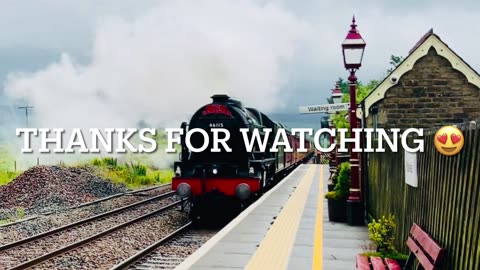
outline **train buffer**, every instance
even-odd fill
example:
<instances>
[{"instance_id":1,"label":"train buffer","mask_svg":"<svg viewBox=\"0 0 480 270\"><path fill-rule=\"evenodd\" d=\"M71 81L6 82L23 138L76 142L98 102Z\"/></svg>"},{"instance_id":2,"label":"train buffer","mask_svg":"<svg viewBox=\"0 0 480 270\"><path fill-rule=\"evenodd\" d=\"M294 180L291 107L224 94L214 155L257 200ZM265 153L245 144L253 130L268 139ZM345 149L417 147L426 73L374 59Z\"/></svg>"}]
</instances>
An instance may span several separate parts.
<instances>
[{"instance_id":1,"label":"train buffer","mask_svg":"<svg viewBox=\"0 0 480 270\"><path fill-rule=\"evenodd\" d=\"M350 226L344 223L332 223L328 218L327 201L323 198L326 191L329 172L329 165L303 164L296 169L281 182L244 211L236 218L175 269L192 269L196 270L213 269L324 269L332 270L339 269L355 269L355 259L357 254L362 252L361 246L368 245L368 231L366 226Z\"/></svg>"}]
</instances>

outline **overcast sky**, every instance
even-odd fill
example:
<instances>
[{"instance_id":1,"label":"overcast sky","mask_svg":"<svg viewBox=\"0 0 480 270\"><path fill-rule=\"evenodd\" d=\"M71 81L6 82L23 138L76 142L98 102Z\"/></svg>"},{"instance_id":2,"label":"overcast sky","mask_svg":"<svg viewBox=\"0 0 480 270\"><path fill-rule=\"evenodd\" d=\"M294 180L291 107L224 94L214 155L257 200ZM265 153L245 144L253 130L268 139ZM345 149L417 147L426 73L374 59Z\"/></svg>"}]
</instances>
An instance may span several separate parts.
<instances>
[{"instance_id":1,"label":"overcast sky","mask_svg":"<svg viewBox=\"0 0 480 270\"><path fill-rule=\"evenodd\" d=\"M280 90L268 93L280 96L278 105L267 105L264 110L295 112L299 105L318 104L324 103L337 78L347 76L343 68L340 45L348 30L352 15L356 16L359 30L367 43L363 65L357 75L361 81L383 78L389 66L389 58L392 54L405 56L422 35L431 28L456 52L476 70L480 71L480 57L477 51L480 37L479 17L480 3L473 0L455 1L437 0L419 1L411 0L397 1L375 0L371 1L321 0L292 0L270 1L252 1L260 7L273 6L281 10L282 22L289 20L284 33L289 36L285 47L277 48L277 43L285 41L274 37L271 45L277 53L278 58L285 59L269 80L281 74L282 81ZM168 9L171 1L135 0L0 0L0 77L3 81L9 72L31 72L44 70L51 64L59 61L62 53L69 55L74 63L81 65L89 65L95 48L100 42L97 34L104 23L114 18L133 23L148 15L153 16L169 13L151 12L155 9ZM199 9L197 12L182 12L176 3L168 18L195 26L194 14L210 16L217 13L235 12L236 5L230 5L232 10L227 12L229 5L225 5L215 11L215 0L205 8L214 10L204 11L197 0L192 0L190 6L189 1L182 1L185 8ZM301 29L307 37L298 37L291 33L291 29ZM249 44L248 40L236 40L240 47ZM235 36L236 27L232 26L232 34L224 37L228 39ZM275 28L281 35L284 25L280 24ZM162 39L162 29L159 25L158 39ZM245 24L252 23L251 19L246 16ZM109 46L125 46L120 43L116 44L109 43ZM230 27L227 17L225 27ZM275 22L276 14L269 22ZM214 25L211 31L217 31ZM295 48L290 50L291 43Z\"/></svg>"}]
</instances>

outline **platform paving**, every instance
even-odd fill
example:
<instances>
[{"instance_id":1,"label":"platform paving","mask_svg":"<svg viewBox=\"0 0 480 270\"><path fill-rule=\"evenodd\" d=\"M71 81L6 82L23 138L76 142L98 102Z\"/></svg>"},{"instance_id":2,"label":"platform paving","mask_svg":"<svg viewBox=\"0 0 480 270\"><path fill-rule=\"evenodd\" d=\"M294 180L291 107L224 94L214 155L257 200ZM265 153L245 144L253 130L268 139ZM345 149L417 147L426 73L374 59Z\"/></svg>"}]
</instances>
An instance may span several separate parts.
<instances>
[{"instance_id":1,"label":"platform paving","mask_svg":"<svg viewBox=\"0 0 480 270\"><path fill-rule=\"evenodd\" d=\"M344 223L340 223L330 222L328 218L328 204L327 200L324 200L323 207L324 208L323 215L323 240L322 244L323 250L323 269L330 270L328 269L337 270L348 270L355 269L355 257L359 252L363 252L361 246L367 246L369 237L367 226L350 226ZM324 192L327 192L327 184L325 183L325 187Z\"/></svg>"},{"instance_id":2,"label":"platform paving","mask_svg":"<svg viewBox=\"0 0 480 270\"><path fill-rule=\"evenodd\" d=\"M368 234L366 226L353 227L343 223L333 223L328 220L327 201L322 197L327 190L328 170L328 165L316 165L311 164L300 166L293 172L280 184L269 193L243 212L234 220L179 266L175 269L216 269L296 269L324 269L328 270L345 269L355 269L355 256L361 251L361 244L367 244ZM295 204L295 211L286 205L287 201L291 204Z\"/></svg>"}]
</instances>

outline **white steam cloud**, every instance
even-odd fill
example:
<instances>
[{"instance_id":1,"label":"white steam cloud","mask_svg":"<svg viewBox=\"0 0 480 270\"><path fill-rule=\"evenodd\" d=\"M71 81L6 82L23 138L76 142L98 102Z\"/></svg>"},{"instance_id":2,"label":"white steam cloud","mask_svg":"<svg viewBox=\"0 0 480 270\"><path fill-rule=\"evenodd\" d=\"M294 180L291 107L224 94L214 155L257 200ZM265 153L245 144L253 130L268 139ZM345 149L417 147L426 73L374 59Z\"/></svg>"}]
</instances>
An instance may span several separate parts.
<instances>
[{"instance_id":1,"label":"white steam cloud","mask_svg":"<svg viewBox=\"0 0 480 270\"><path fill-rule=\"evenodd\" d=\"M177 127L201 106L209 102L212 94L225 93L240 99L247 105L266 111L282 104L279 95L283 85L287 82L287 74L282 69L294 55L297 44L309 36L310 27L279 6L271 4L260 4L252 0L243 1L229 0L186 1L174 0L162 2L159 6L140 17L130 21L117 17L104 18L97 26L92 48L91 61L85 65L77 64L65 52L58 61L36 72L10 74L5 85L5 93L12 101L20 100L34 106L30 122L32 127L62 128L69 130L76 128L122 128L135 127L142 121L152 128L167 127ZM166 155L161 151L150 157L159 167L165 167L179 155ZM45 154L41 158L40 164L55 163L62 160L79 158L66 155ZM17 138L18 145L23 144L23 139ZM31 164L35 159L31 156L27 158Z\"/></svg>"},{"instance_id":2,"label":"white steam cloud","mask_svg":"<svg viewBox=\"0 0 480 270\"><path fill-rule=\"evenodd\" d=\"M12 99L22 99L34 106L33 122L35 126L70 128L135 127L141 119L153 127L172 125L176 126L200 106L210 101L209 96L216 93L226 93L242 100L248 105L267 111L282 103L276 98L287 78L281 67L294 55L296 44L308 35L309 27L281 7L270 4L262 4L252 1L219 0L197 1L175 1L166 2L133 21L128 21L121 18L109 18L102 21L96 29L91 62L85 66L74 63L68 54L63 54L60 60L39 71L28 74L10 74L5 86L6 94Z\"/></svg>"}]
</instances>

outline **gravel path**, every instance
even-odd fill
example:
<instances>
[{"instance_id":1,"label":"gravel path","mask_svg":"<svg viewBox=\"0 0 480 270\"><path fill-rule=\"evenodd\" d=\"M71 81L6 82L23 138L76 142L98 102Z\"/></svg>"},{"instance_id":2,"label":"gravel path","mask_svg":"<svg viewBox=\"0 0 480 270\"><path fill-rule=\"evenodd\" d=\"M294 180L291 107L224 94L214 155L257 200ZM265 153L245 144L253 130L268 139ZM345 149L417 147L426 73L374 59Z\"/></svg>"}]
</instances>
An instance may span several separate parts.
<instances>
[{"instance_id":1,"label":"gravel path","mask_svg":"<svg viewBox=\"0 0 480 270\"><path fill-rule=\"evenodd\" d=\"M95 234L106 230L120 224L151 212L176 201L175 197L170 197L165 199L155 200L144 205L140 205L109 217L102 219L89 222L80 226L76 227L39 239L32 243L27 243L21 246L2 251L0 251L0 259L2 263L0 267L1 270L9 268L31 259L41 256L48 252L73 243L79 240L86 238Z\"/></svg>"},{"instance_id":2,"label":"gravel path","mask_svg":"<svg viewBox=\"0 0 480 270\"><path fill-rule=\"evenodd\" d=\"M119 197L115 197L104 201L74 209L66 209L61 212L49 214L50 215L40 215L35 219L26 221L12 225L0 227L0 245L2 245L28 237L77 221L99 214L153 197L166 192L170 191L171 187L169 186L158 188L131 195L124 195Z\"/></svg>"},{"instance_id":3,"label":"gravel path","mask_svg":"<svg viewBox=\"0 0 480 270\"><path fill-rule=\"evenodd\" d=\"M125 259L133 255L142 249L165 236L180 226L188 222L187 216L177 210L171 210L155 216L129 226L69 252L45 262L33 268L34 269L108 269Z\"/></svg>"}]
</instances>

